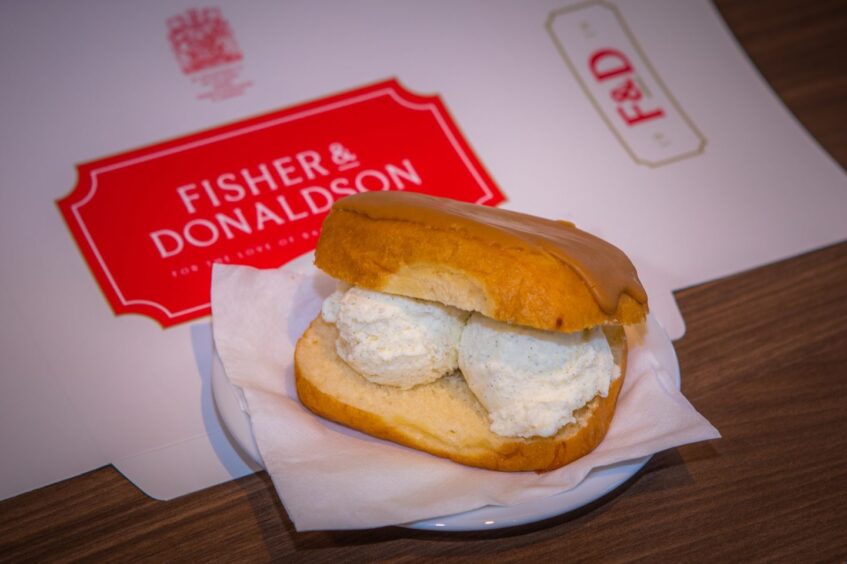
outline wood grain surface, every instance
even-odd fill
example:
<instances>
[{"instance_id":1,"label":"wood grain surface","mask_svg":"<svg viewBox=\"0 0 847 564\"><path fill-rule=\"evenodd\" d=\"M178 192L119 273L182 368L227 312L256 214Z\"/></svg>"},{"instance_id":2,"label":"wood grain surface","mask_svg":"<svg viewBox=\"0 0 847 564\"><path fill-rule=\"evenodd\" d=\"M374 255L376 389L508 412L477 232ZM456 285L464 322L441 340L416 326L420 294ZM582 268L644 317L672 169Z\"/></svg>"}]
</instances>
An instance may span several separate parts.
<instances>
[{"instance_id":1,"label":"wood grain surface","mask_svg":"<svg viewBox=\"0 0 847 564\"><path fill-rule=\"evenodd\" d=\"M847 263L847 243L841 244L676 293L687 324L687 334L677 345L686 397L722 431L723 439L659 453L623 487L576 513L516 529L476 533L434 534L396 528L351 532L295 532L265 473L257 474L165 503L147 498L110 466L0 503L0 560L109 560L340 561L411 561L441 558L512 562L543 561L845 561L847 557ZM718 1L717 6L757 67L801 122L841 165L847 165L847 3L838 1Z\"/></svg>"}]
</instances>

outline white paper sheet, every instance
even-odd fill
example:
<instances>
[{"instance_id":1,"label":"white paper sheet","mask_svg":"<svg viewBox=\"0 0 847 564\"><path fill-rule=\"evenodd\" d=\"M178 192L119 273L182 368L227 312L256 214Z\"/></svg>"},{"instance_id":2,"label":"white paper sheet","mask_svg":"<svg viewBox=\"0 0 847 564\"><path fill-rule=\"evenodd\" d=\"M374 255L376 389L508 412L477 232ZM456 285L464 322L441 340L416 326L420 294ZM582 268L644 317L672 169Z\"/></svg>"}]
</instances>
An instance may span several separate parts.
<instances>
[{"instance_id":1,"label":"white paper sheet","mask_svg":"<svg viewBox=\"0 0 847 564\"><path fill-rule=\"evenodd\" d=\"M690 405L678 390L668 370L661 366L650 349L639 345L635 332L629 332L633 347L628 359L629 365L612 426L602 444L590 454L558 470L539 475L533 472L507 473L471 468L361 434L318 418L300 404L293 383L293 354L296 341L320 310L321 300L333 290L336 283L321 273L298 274L283 270L259 270L248 267L216 265L213 272L212 300L215 343L229 379L244 391L258 448L287 511L298 530L367 528L403 523L470 510L487 505L508 505L565 491L577 485L592 468L630 460L683 444L720 437L718 431Z\"/></svg>"}]
</instances>

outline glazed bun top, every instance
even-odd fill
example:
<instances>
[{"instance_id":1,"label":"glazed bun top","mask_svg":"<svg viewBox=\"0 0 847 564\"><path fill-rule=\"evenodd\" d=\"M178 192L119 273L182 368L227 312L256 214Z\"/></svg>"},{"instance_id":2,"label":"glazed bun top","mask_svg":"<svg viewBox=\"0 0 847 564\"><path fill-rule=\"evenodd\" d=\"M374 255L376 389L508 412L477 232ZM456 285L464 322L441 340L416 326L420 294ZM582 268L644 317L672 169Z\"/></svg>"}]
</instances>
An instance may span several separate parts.
<instances>
[{"instance_id":1,"label":"glazed bun top","mask_svg":"<svg viewBox=\"0 0 847 564\"><path fill-rule=\"evenodd\" d=\"M470 311L477 311L496 320L548 331L573 332L600 325L626 325L643 321L648 310L646 293L630 260L620 249L564 221L555 221L511 211L407 192L366 192L338 200L325 221L316 252L316 265L329 275L353 285L379 291L438 302Z\"/></svg>"}]
</instances>

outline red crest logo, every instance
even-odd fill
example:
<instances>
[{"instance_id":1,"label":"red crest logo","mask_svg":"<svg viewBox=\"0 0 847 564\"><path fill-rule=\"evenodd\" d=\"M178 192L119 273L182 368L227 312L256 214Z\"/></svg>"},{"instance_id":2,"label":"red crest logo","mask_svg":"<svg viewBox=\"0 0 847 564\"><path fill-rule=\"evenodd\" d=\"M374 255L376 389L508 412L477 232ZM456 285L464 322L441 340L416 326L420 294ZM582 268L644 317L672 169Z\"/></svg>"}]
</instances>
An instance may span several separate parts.
<instances>
[{"instance_id":1,"label":"red crest logo","mask_svg":"<svg viewBox=\"0 0 847 564\"><path fill-rule=\"evenodd\" d=\"M239 48L231 27L218 8L203 8L201 9L190 9L183 13L167 20L169 40L173 51L184 73L189 74L242 60L243 56Z\"/></svg>"}]
</instances>

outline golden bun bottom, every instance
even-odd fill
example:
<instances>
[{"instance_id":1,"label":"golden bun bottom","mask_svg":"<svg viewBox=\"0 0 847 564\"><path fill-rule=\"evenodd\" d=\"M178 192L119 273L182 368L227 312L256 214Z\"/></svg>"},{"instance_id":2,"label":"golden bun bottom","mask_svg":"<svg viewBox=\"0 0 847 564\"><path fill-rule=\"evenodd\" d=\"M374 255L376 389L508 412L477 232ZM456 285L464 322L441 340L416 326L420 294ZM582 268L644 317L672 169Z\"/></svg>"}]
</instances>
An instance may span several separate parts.
<instances>
[{"instance_id":1,"label":"golden bun bottom","mask_svg":"<svg viewBox=\"0 0 847 564\"><path fill-rule=\"evenodd\" d=\"M621 369L621 376L612 382L607 397L597 396L576 413L576 422L566 425L553 437L516 438L504 437L490 431L487 412L473 394L460 373L445 376L434 383L405 390L371 383L340 359L335 352L337 328L317 317L297 343L295 354L295 379L300 401L315 414L376 437L388 440L466 465L500 471L549 471L565 465L591 452L604 438L614 413L617 399L626 372L626 341L623 329L618 326L604 328L616 361Z\"/></svg>"}]
</instances>

